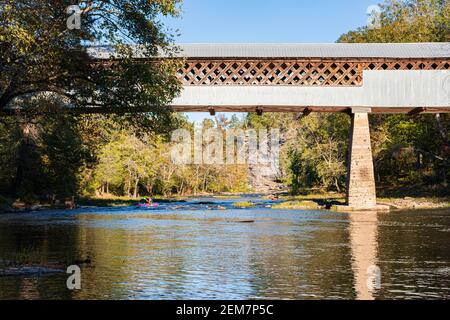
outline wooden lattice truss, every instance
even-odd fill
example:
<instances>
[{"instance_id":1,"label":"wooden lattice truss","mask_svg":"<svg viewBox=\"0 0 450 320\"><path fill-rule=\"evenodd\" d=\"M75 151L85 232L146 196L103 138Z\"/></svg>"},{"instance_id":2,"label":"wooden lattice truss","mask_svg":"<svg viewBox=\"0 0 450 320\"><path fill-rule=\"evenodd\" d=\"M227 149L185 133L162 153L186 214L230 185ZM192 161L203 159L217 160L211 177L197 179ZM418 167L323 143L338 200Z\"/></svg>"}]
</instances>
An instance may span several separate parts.
<instances>
[{"instance_id":1,"label":"wooden lattice truss","mask_svg":"<svg viewBox=\"0 0 450 320\"><path fill-rule=\"evenodd\" d=\"M363 70L450 70L450 59L445 59L394 59L390 60L386 59L343 60L335 59L281 59L252 60L190 59L186 60L185 64L178 72L178 77L185 86L222 85L244 85L248 86L261 85L331 86L361 86L363 82Z\"/></svg>"}]
</instances>

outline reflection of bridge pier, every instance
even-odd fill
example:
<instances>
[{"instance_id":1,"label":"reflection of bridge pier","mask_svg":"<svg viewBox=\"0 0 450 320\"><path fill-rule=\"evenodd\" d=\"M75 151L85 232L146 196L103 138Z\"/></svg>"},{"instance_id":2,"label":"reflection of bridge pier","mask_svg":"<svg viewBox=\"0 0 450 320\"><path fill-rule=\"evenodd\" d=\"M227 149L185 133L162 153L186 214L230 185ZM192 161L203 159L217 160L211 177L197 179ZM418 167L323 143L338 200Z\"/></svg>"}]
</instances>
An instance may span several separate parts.
<instances>
[{"instance_id":1,"label":"reflection of bridge pier","mask_svg":"<svg viewBox=\"0 0 450 320\"><path fill-rule=\"evenodd\" d=\"M349 227L352 263L352 267L354 275L354 286L356 293L356 298L360 300L374 300L373 290L371 287L371 279L374 275L370 273L373 266L377 266L378 246L377 240L378 232L378 214L375 212L354 212L349 215Z\"/></svg>"}]
</instances>

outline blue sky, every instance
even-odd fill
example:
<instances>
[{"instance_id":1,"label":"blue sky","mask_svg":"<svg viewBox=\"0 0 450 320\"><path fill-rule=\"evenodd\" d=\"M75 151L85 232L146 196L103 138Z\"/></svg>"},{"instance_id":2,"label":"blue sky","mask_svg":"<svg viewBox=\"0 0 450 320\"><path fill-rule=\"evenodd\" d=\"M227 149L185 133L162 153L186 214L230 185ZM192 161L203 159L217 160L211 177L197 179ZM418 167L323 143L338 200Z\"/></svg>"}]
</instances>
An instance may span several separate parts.
<instances>
[{"instance_id":1,"label":"blue sky","mask_svg":"<svg viewBox=\"0 0 450 320\"><path fill-rule=\"evenodd\" d=\"M367 23L367 8L382 1L379 0L243 0L183 0L181 17L176 19L164 19L166 26L172 29L178 29L181 35L175 40L179 43L319 43L334 42L344 33ZM189 114L189 119L198 120L208 116L208 114Z\"/></svg>"}]
</instances>

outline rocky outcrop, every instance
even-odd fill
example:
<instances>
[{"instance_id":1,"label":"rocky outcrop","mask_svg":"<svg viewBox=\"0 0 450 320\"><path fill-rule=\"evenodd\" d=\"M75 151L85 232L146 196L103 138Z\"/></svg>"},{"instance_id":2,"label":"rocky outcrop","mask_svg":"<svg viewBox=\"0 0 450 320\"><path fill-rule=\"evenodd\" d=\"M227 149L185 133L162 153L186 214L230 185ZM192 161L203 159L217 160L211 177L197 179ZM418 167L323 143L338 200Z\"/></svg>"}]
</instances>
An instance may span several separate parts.
<instances>
[{"instance_id":1,"label":"rocky outcrop","mask_svg":"<svg viewBox=\"0 0 450 320\"><path fill-rule=\"evenodd\" d=\"M278 181L279 173L272 163L265 165L249 165L248 174L249 184L252 190L259 193L267 193L275 191L280 191L285 187L280 183Z\"/></svg>"}]
</instances>

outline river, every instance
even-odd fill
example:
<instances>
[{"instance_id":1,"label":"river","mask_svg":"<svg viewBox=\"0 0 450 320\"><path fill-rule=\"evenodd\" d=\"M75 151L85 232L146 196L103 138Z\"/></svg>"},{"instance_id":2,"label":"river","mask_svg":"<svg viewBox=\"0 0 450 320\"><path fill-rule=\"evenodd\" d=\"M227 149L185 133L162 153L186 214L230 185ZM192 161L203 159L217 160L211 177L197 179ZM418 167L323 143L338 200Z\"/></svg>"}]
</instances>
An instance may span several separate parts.
<instances>
[{"instance_id":1,"label":"river","mask_svg":"<svg viewBox=\"0 0 450 320\"><path fill-rule=\"evenodd\" d=\"M408 211L385 213L338 213L327 211L276 210L266 207L270 202L251 197L246 199L193 199L186 203L164 204L155 210L136 209L132 207L82 208L71 211L45 211L22 214L0 214L0 299L325 299L429 299L450 298L450 210ZM75 263L81 266L81 290L67 289L65 267ZM29 266L56 266L60 272L27 272L15 274L17 263ZM237 209L233 207L232 202L250 200L259 203L255 209ZM214 204L198 203L211 200Z\"/></svg>"}]
</instances>

